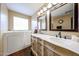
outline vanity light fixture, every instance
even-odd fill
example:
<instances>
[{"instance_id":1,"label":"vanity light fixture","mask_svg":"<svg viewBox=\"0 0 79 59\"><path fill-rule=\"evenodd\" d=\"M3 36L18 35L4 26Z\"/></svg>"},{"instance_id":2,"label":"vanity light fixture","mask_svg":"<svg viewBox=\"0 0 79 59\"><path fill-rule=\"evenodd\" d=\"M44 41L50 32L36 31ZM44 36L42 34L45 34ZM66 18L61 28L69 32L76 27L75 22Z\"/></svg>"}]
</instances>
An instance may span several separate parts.
<instances>
[{"instance_id":1,"label":"vanity light fixture","mask_svg":"<svg viewBox=\"0 0 79 59\"><path fill-rule=\"evenodd\" d=\"M52 7L52 3L49 3L47 7L47 8L51 8Z\"/></svg>"},{"instance_id":2,"label":"vanity light fixture","mask_svg":"<svg viewBox=\"0 0 79 59\"><path fill-rule=\"evenodd\" d=\"M40 13L43 13L43 10L41 8Z\"/></svg>"},{"instance_id":3,"label":"vanity light fixture","mask_svg":"<svg viewBox=\"0 0 79 59\"><path fill-rule=\"evenodd\" d=\"M47 9L47 7L45 7L44 6L43 11L46 11Z\"/></svg>"},{"instance_id":4,"label":"vanity light fixture","mask_svg":"<svg viewBox=\"0 0 79 59\"><path fill-rule=\"evenodd\" d=\"M51 4L56 5L58 3L53 3Z\"/></svg>"},{"instance_id":5,"label":"vanity light fixture","mask_svg":"<svg viewBox=\"0 0 79 59\"><path fill-rule=\"evenodd\" d=\"M47 3L49 4L41 9L40 10L38 13L38 17L39 16L44 12L50 9L51 7L53 11L54 10L60 7L62 5L67 3Z\"/></svg>"},{"instance_id":6,"label":"vanity light fixture","mask_svg":"<svg viewBox=\"0 0 79 59\"><path fill-rule=\"evenodd\" d=\"M38 12L37 15L40 16L40 12Z\"/></svg>"}]
</instances>

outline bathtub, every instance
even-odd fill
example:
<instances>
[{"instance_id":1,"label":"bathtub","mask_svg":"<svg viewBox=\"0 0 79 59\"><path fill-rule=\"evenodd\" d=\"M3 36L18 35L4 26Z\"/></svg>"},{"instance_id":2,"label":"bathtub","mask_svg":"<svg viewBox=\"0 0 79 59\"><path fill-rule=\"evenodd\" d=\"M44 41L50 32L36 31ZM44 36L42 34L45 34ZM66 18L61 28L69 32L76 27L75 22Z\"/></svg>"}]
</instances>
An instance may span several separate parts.
<instances>
[{"instance_id":1,"label":"bathtub","mask_svg":"<svg viewBox=\"0 0 79 59\"><path fill-rule=\"evenodd\" d=\"M3 43L2 41L3 45L2 43L3 47L3 55L8 55L18 51L27 47L31 45L31 31L13 31L5 33L4 33L2 37Z\"/></svg>"}]
</instances>

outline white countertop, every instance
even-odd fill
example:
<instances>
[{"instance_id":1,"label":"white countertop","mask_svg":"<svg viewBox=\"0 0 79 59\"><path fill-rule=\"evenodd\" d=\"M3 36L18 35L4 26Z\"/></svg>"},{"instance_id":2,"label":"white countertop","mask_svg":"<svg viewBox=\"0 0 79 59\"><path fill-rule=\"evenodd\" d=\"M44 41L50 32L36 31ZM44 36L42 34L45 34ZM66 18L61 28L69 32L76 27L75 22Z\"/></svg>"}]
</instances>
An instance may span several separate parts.
<instances>
[{"instance_id":1,"label":"white countertop","mask_svg":"<svg viewBox=\"0 0 79 59\"><path fill-rule=\"evenodd\" d=\"M41 39L51 43L61 47L65 48L78 54L79 54L79 43L68 39L60 38L53 36L41 34L32 34L32 36L39 37Z\"/></svg>"}]
</instances>

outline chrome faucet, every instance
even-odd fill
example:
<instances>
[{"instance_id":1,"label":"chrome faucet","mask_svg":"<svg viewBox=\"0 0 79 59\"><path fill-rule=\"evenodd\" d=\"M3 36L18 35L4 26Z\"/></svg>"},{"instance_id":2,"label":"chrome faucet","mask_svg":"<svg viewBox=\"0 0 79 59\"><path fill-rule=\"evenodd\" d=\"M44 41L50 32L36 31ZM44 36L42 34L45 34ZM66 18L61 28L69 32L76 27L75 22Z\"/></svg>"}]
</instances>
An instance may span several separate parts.
<instances>
[{"instance_id":1,"label":"chrome faucet","mask_svg":"<svg viewBox=\"0 0 79 59\"><path fill-rule=\"evenodd\" d=\"M61 32L59 32L58 35L61 39Z\"/></svg>"}]
</instances>

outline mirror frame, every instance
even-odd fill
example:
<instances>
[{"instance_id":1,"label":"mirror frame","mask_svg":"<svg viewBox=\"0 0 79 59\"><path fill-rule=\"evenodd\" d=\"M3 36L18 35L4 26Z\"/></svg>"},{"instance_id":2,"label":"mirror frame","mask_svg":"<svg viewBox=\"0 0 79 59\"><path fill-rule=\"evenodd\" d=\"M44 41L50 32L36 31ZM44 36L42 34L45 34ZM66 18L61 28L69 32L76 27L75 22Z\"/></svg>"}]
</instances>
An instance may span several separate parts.
<instances>
[{"instance_id":1,"label":"mirror frame","mask_svg":"<svg viewBox=\"0 0 79 59\"><path fill-rule=\"evenodd\" d=\"M74 31L72 32L78 32L79 28L78 30L78 23L79 25L78 20L78 3L74 3L74 29L69 29L71 30L67 29L52 29L51 26L51 14L52 10L50 10L50 14L49 19L50 17L49 22L49 30L52 31L72 31L70 32ZM60 6L59 8L63 6L64 5ZM57 9L58 9L58 8L57 7Z\"/></svg>"},{"instance_id":2,"label":"mirror frame","mask_svg":"<svg viewBox=\"0 0 79 59\"><path fill-rule=\"evenodd\" d=\"M46 31L47 30L47 15L43 14L45 15L42 15L38 17L37 18L37 24L38 30L42 31ZM39 18L45 16L46 27L45 25L45 27L46 29L39 29L39 24L38 26ZM41 26L41 25L40 24L40 26Z\"/></svg>"}]
</instances>

